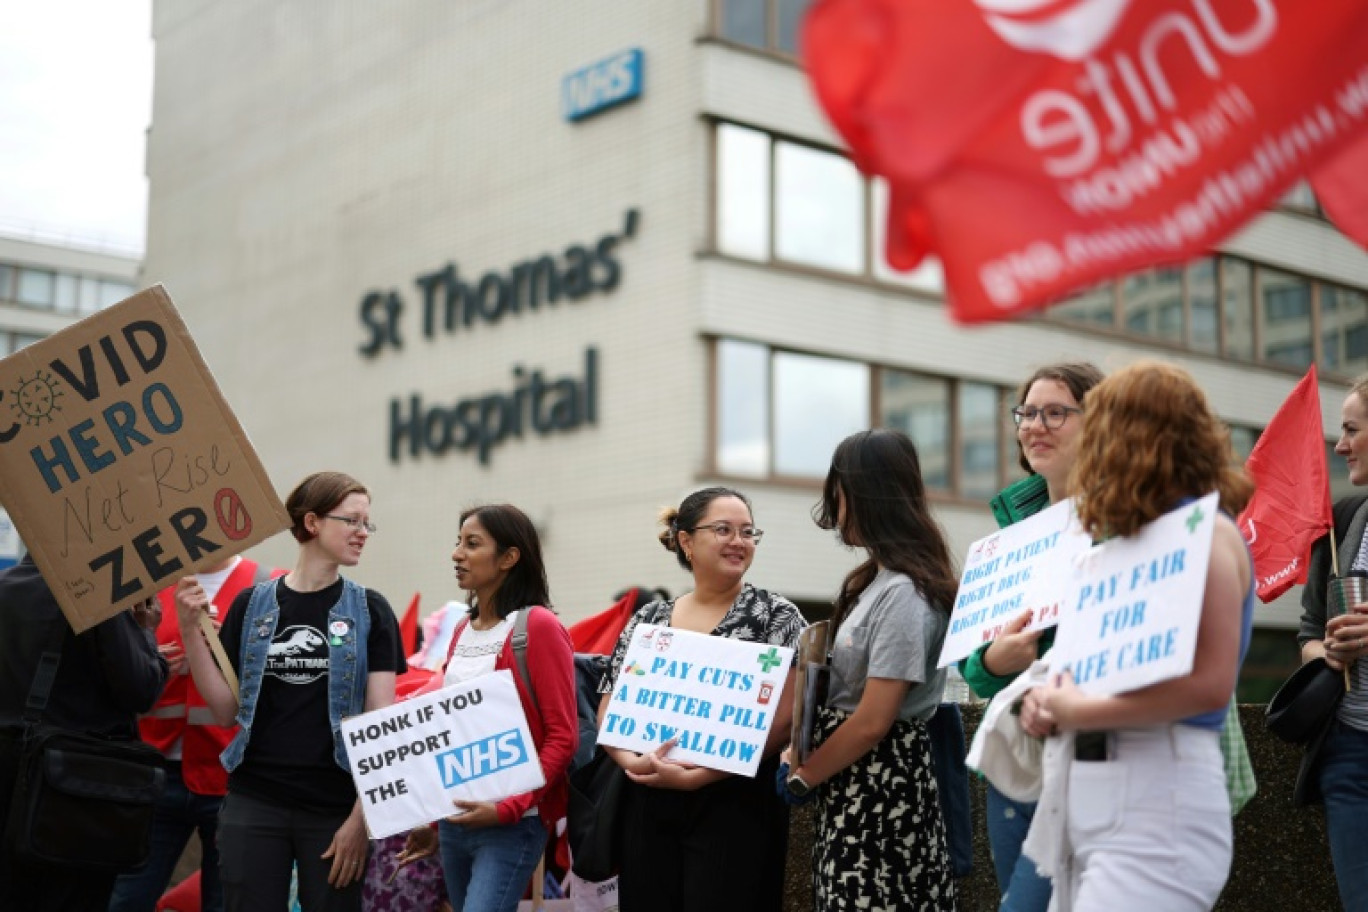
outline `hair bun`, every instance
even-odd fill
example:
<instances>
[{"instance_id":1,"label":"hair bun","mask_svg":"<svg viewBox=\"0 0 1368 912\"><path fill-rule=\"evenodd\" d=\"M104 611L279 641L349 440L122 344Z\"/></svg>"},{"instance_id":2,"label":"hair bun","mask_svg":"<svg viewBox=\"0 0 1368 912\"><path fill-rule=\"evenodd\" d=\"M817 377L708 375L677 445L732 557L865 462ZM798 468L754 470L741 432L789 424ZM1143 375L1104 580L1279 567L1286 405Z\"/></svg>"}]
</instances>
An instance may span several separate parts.
<instances>
[{"instance_id":1,"label":"hair bun","mask_svg":"<svg viewBox=\"0 0 1368 912\"><path fill-rule=\"evenodd\" d=\"M678 509L674 507L661 508L658 519L663 528L658 535L658 539L666 550L672 552L678 552L678 528L677 521L679 513Z\"/></svg>"}]
</instances>

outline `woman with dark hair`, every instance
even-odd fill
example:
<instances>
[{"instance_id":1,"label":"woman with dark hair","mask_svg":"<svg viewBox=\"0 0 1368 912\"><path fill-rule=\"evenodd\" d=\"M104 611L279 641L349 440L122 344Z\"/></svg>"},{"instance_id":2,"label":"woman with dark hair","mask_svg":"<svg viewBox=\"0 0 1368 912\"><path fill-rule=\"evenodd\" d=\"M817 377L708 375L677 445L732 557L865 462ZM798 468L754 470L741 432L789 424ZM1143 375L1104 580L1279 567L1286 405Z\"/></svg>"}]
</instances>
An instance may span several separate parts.
<instances>
[{"instance_id":1,"label":"woman with dark hair","mask_svg":"<svg viewBox=\"0 0 1368 912\"><path fill-rule=\"evenodd\" d=\"M1067 758L1064 814L1071 857L1061 864L1067 874L1054 881L1055 898L1077 909L1211 909L1222 890L1231 862L1232 830L1219 737L1253 625L1254 579L1252 560L1233 519L1246 504L1254 486L1234 461L1228 429L1211 410L1203 393L1186 373L1169 365L1145 361L1113 374L1090 392L1071 480L1081 525L1096 540L1135 535L1146 524L1185 503L1215 491L1221 497L1205 583L1192 670L1185 675L1110 697L1086 695L1064 674L1025 695L1020 716L1022 727L1036 737L1075 731L1076 755Z\"/></svg>"},{"instance_id":2,"label":"woman with dark hair","mask_svg":"<svg viewBox=\"0 0 1368 912\"><path fill-rule=\"evenodd\" d=\"M728 909L775 912L781 909L788 815L772 788L780 748L787 742L793 695L791 668L758 772L753 779L671 761L672 740L648 755L611 747L604 747L630 778L620 822L623 840L619 887L622 912L711 912ZM694 577L695 589L677 598L653 601L638 611L624 628L601 685L600 721L637 625L644 622L716 636L793 648L805 623L797 608L784 597L755 587L744 580L763 532L755 526L749 501L737 491L714 486L691 494L677 507L662 511L660 541Z\"/></svg>"},{"instance_id":3,"label":"woman with dark hair","mask_svg":"<svg viewBox=\"0 0 1368 912\"><path fill-rule=\"evenodd\" d=\"M1328 584L1336 562L1342 577L1368 572L1368 496L1361 494L1340 499L1333 508L1338 560L1332 562L1328 535L1315 545L1308 568L1308 581L1302 595L1303 612L1298 637L1304 663L1320 656L1335 670L1349 669L1353 680L1318 748L1309 749L1298 776L1296 792L1320 796L1325 806L1327 832L1339 891L1346 910L1368 909L1368 792L1364 786L1368 762L1368 660L1368 605L1358 604L1333 617L1328 612ZM1349 482L1361 488L1368 485L1368 374L1355 380L1341 406L1341 433L1334 452L1346 460Z\"/></svg>"},{"instance_id":4,"label":"woman with dark hair","mask_svg":"<svg viewBox=\"0 0 1368 912\"><path fill-rule=\"evenodd\" d=\"M221 757L230 777L219 817L218 848L226 910L239 912L286 907L293 868L298 867L299 898L304 910L359 910L369 842L340 729L341 719L393 703L399 651L394 612L383 596L340 576L340 568L355 566L375 527L370 520L370 494L358 480L339 472L319 472L304 479L285 501L299 552L293 571L239 593L225 617L219 637L241 685L240 696L233 693L199 629L199 616L210 608L206 593L193 576L179 581L176 598L185 653L196 685L218 724L242 726Z\"/></svg>"},{"instance_id":5,"label":"woman with dark hair","mask_svg":"<svg viewBox=\"0 0 1368 912\"><path fill-rule=\"evenodd\" d=\"M459 538L452 555L457 581L469 594L469 614L455 629L443 685L457 684L497 670L511 669L547 784L540 789L494 802L455 801L460 812L439 824L440 850L449 899L454 912L514 912L544 851L547 838L566 811L568 768L579 741L572 647L568 633L550 608L549 589L538 535L530 519L516 507L504 504L473 508L461 513ZM525 664L529 680L523 680L511 635L522 625L526 629Z\"/></svg>"},{"instance_id":6,"label":"woman with dark hair","mask_svg":"<svg viewBox=\"0 0 1368 912\"><path fill-rule=\"evenodd\" d=\"M1000 528L1027 518L1066 498L1069 474L1073 466L1082 425L1081 417L1086 395L1104 378L1100 370L1089 362L1049 364L1035 371L1021 386L1017 405L1010 411L1016 427L1020 464L1029 474L996 495L990 503ZM1034 862L1022 855L1021 848L1036 810L1036 802L1018 802L1002 794L991 782L985 782L987 830L1001 901L1000 912L1046 912L1051 894L1050 879L1038 875ZM1037 658L1052 648L1055 628L1023 632L1032 619L1029 610L1010 620L997 638L961 661L959 666L966 683L979 698L990 699L1008 685Z\"/></svg>"},{"instance_id":7,"label":"woman with dark hair","mask_svg":"<svg viewBox=\"0 0 1368 912\"><path fill-rule=\"evenodd\" d=\"M789 771L785 787L797 797L816 792L817 820L813 852L815 908L821 912L867 909L954 910L955 893L926 725L941 701L946 673L936 667L958 581L943 534L929 513L916 447L901 431L878 429L853 434L837 446L814 519L820 528L837 531L843 544L864 549L868 558L846 576L835 603L829 693L817 723L817 747L801 766Z\"/></svg>"}]
</instances>

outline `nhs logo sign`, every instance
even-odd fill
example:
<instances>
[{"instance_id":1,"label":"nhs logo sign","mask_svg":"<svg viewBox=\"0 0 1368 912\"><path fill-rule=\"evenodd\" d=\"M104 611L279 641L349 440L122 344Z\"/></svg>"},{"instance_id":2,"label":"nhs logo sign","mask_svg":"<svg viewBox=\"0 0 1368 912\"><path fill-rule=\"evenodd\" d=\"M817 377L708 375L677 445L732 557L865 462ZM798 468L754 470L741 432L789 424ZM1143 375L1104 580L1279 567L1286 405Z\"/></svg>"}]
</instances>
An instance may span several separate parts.
<instances>
[{"instance_id":1,"label":"nhs logo sign","mask_svg":"<svg viewBox=\"0 0 1368 912\"><path fill-rule=\"evenodd\" d=\"M436 755L435 759L439 767L443 787L448 789L508 768L514 767L528 762L529 756L520 731L515 729L475 741Z\"/></svg>"},{"instance_id":2,"label":"nhs logo sign","mask_svg":"<svg viewBox=\"0 0 1368 912\"><path fill-rule=\"evenodd\" d=\"M640 97L643 87L644 55L641 49L635 48L620 53L565 76L562 85L562 105L565 118L572 122L584 119L611 107Z\"/></svg>"}]
</instances>

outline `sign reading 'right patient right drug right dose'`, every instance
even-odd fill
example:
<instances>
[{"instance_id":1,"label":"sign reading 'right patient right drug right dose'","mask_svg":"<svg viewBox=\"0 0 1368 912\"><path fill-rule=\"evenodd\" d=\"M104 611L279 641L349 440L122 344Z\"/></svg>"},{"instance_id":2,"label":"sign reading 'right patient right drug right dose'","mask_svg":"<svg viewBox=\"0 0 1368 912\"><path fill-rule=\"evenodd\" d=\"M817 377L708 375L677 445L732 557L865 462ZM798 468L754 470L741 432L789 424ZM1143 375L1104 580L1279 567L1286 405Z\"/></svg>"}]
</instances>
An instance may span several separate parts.
<instances>
[{"instance_id":1,"label":"sign reading 'right patient right drug right dose'","mask_svg":"<svg viewBox=\"0 0 1368 912\"><path fill-rule=\"evenodd\" d=\"M1134 536L1108 540L1076 560L1060 618L1055 646L1049 655L1052 670L1070 670L1077 685L1088 694L1107 695L1126 692L1189 673L1193 665L1219 498L1213 493L1163 515L1140 529Z\"/></svg>"}]
</instances>

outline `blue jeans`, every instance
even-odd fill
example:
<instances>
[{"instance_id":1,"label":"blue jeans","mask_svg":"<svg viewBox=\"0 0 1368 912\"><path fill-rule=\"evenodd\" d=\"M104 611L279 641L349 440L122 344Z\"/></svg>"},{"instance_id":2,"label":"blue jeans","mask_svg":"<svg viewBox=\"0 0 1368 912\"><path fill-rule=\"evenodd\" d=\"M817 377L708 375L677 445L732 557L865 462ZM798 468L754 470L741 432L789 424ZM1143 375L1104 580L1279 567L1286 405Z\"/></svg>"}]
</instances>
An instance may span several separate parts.
<instances>
[{"instance_id":1,"label":"blue jeans","mask_svg":"<svg viewBox=\"0 0 1368 912\"><path fill-rule=\"evenodd\" d=\"M452 912L514 912L527 887L546 846L547 834L538 815L523 818L511 825L469 829L444 821L438 826L443 871Z\"/></svg>"},{"instance_id":2,"label":"blue jeans","mask_svg":"<svg viewBox=\"0 0 1368 912\"><path fill-rule=\"evenodd\" d=\"M189 791L183 781L180 762L166 762L166 787L157 804L151 836L151 852L147 864L117 877L108 912L151 912L167 888L174 869L188 842L192 832L198 832L202 848L201 909L205 912L223 912L223 901L216 836L221 796L202 795Z\"/></svg>"},{"instance_id":3,"label":"blue jeans","mask_svg":"<svg viewBox=\"0 0 1368 912\"><path fill-rule=\"evenodd\" d=\"M986 803L987 828L998 887L1002 897L999 912L1046 912L1052 893L1051 881L1037 874L1034 862L1022 853L1022 846L1032 821L1037 805L1015 801L1002 794L989 782L985 782L987 796Z\"/></svg>"},{"instance_id":4,"label":"blue jeans","mask_svg":"<svg viewBox=\"0 0 1368 912\"><path fill-rule=\"evenodd\" d=\"M1363 912L1368 909L1368 734L1335 721L1321 752L1320 782L1324 800L1329 841L1339 893L1346 912Z\"/></svg>"}]
</instances>

